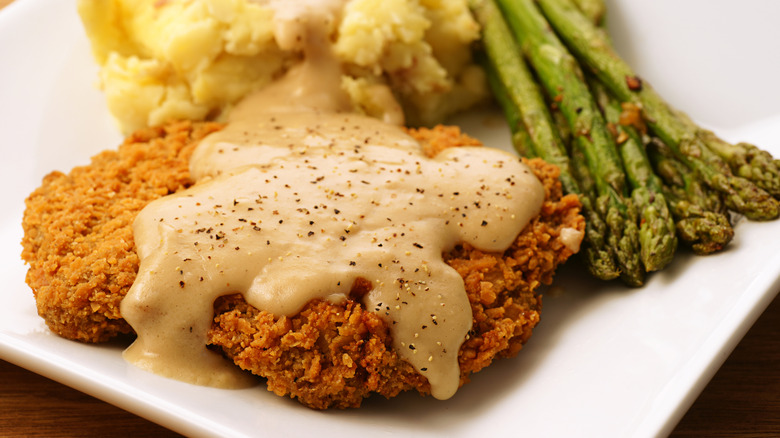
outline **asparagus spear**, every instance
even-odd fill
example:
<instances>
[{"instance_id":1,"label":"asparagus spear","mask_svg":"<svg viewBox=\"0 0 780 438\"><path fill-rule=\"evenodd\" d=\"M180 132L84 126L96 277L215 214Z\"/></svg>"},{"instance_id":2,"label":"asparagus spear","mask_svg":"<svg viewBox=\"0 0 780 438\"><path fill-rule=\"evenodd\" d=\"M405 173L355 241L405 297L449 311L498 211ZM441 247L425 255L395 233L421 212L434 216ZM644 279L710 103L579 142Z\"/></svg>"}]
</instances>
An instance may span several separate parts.
<instances>
[{"instance_id":1,"label":"asparagus spear","mask_svg":"<svg viewBox=\"0 0 780 438\"><path fill-rule=\"evenodd\" d=\"M617 244L613 241L608 241L608 229L605 221L606 213L604 198L599 199L596 188L596 183L587 167L585 156L578 148L570 148L572 133L567 121L556 105L550 104L552 118L565 145L570 158L572 174L577 182L581 191L579 196L586 219L586 243L583 253L586 260L586 266L595 277L607 280L618 278L620 273L610 248L616 248ZM608 277L603 273L610 273Z\"/></svg>"},{"instance_id":2,"label":"asparagus spear","mask_svg":"<svg viewBox=\"0 0 780 438\"><path fill-rule=\"evenodd\" d=\"M633 217L633 208L625 198L626 192L625 175L613 140L584 80L583 75L576 61L552 32L543 16L536 8L533 0L499 0L499 4L522 50L544 87L556 103L567 120L572 132L574 143L583 153L597 190L596 211L602 214L608 227L608 233L606 241L614 252L624 283L639 287L644 281L644 274L639 257L638 232Z\"/></svg>"},{"instance_id":3,"label":"asparagus spear","mask_svg":"<svg viewBox=\"0 0 780 438\"><path fill-rule=\"evenodd\" d=\"M524 125L518 107L512 100L504 85L498 77L498 74L488 62L484 63L488 81L490 87L493 95L501 108L511 132L511 138L513 146L517 153L522 157L531 158L537 157L531 137Z\"/></svg>"},{"instance_id":4,"label":"asparagus spear","mask_svg":"<svg viewBox=\"0 0 780 438\"><path fill-rule=\"evenodd\" d=\"M596 190L596 184L588 168L584 154L577 148L572 148L571 155L571 162L573 174L579 183L582 190L580 197L586 220L586 237L588 244L583 248L587 267L593 276L606 280L617 278L620 274L610 250L607 249L617 247L615 239L610 237L607 224L602 216L606 217L604 207L606 198L598 198ZM604 272L613 273L610 278L603 276Z\"/></svg>"},{"instance_id":5,"label":"asparagus spear","mask_svg":"<svg viewBox=\"0 0 780 438\"><path fill-rule=\"evenodd\" d=\"M567 153L571 160L571 145L573 136L572 131L568 124L568 122L563 114L558 107L558 106L542 88L542 93L549 109L551 117L557 129L557 131L565 147Z\"/></svg>"},{"instance_id":6,"label":"asparagus spear","mask_svg":"<svg viewBox=\"0 0 780 438\"><path fill-rule=\"evenodd\" d=\"M578 148L572 148L570 154L573 173L579 183L582 190L582 194L594 202L598 196L596 188L596 183L587 165L587 162L584 153Z\"/></svg>"},{"instance_id":7,"label":"asparagus spear","mask_svg":"<svg viewBox=\"0 0 780 438\"><path fill-rule=\"evenodd\" d=\"M572 174L571 167L566 150L548 110L540 89L521 56L519 48L493 0L473 0L470 5L482 28L484 48L487 58L487 69L492 85L500 88L497 94L510 124L519 129L518 119L521 121L530 140L530 144L523 143L520 149L531 149L535 155L550 163L556 164L560 169L560 178L565 192L582 195L580 187ZM589 270L595 277L606 280L618 278L619 270L614 260L613 252L606 246L606 224L595 209L592 201L587 196L580 196L586 221L585 244L585 260Z\"/></svg>"},{"instance_id":8,"label":"asparagus spear","mask_svg":"<svg viewBox=\"0 0 780 438\"><path fill-rule=\"evenodd\" d=\"M604 0L573 0L577 8L597 26L604 26L606 15L606 6Z\"/></svg>"},{"instance_id":9,"label":"asparagus spear","mask_svg":"<svg viewBox=\"0 0 780 438\"><path fill-rule=\"evenodd\" d=\"M711 131L700 129L696 133L713 151L728 163L733 173L754 182L757 186L766 191L776 198L780 197L780 167L769 153L751 144L743 142L731 144L719 138Z\"/></svg>"},{"instance_id":10,"label":"asparagus spear","mask_svg":"<svg viewBox=\"0 0 780 438\"><path fill-rule=\"evenodd\" d=\"M696 254L708 254L721 250L732 240L734 232L719 196L700 182L690 170L674 158L668 148L659 141L654 141L649 144L647 149L649 157L657 172L666 183L662 188L676 223L677 233L682 241L689 245Z\"/></svg>"},{"instance_id":11,"label":"asparagus spear","mask_svg":"<svg viewBox=\"0 0 780 438\"><path fill-rule=\"evenodd\" d=\"M750 219L759 220L776 219L780 214L780 203L765 191L746 179L733 175L727 165L677 117L664 100L647 84L642 82L629 66L615 52L601 31L568 0L537 0L548 20L573 53L622 101L634 103L642 109L645 120L658 137L669 146L679 160L692 169L711 187L722 193L729 208L744 214ZM767 169L758 169L763 173Z\"/></svg>"},{"instance_id":12,"label":"asparagus spear","mask_svg":"<svg viewBox=\"0 0 780 438\"><path fill-rule=\"evenodd\" d=\"M687 193L686 197L695 204L706 210L721 214L726 214L727 210L718 192L711 189L705 184L689 169L677 160L669 148L658 139L654 137L648 144L647 150L657 174L669 187L682 189Z\"/></svg>"},{"instance_id":13,"label":"asparagus spear","mask_svg":"<svg viewBox=\"0 0 780 438\"><path fill-rule=\"evenodd\" d=\"M677 233L681 240L690 246L696 254L705 255L719 251L726 247L733 237L734 233L732 226L725 215L701 209L698 205L692 204L687 200L667 191L666 196L676 221Z\"/></svg>"},{"instance_id":14,"label":"asparagus spear","mask_svg":"<svg viewBox=\"0 0 780 438\"><path fill-rule=\"evenodd\" d=\"M633 188L631 197L639 215L639 240L641 248L641 259L645 268L649 272L660 270L672 261L677 247L677 241L674 222L663 193L661 180L655 174L644 149L644 143L640 135L633 127L621 125L620 121L622 110L620 104L609 95L603 85L592 79L591 88L616 139L629 182Z\"/></svg>"},{"instance_id":15,"label":"asparagus spear","mask_svg":"<svg viewBox=\"0 0 780 438\"><path fill-rule=\"evenodd\" d=\"M714 240L708 247L720 249L731 240L733 234L726 207L723 203L719 193L709 188L689 169L677 160L667 146L657 139L653 139L648 145L647 150L656 172L665 182L664 188L667 198L673 197L684 202L681 206L692 211L678 211L680 217L690 219L705 216L705 220L696 222L702 224L710 223L715 224L713 230L708 230L687 228L687 235L703 235L696 240ZM684 224L677 227L685 229Z\"/></svg>"},{"instance_id":16,"label":"asparagus spear","mask_svg":"<svg viewBox=\"0 0 780 438\"><path fill-rule=\"evenodd\" d=\"M537 84L522 58L518 55L519 50L493 0L476 0L471 2L472 9L482 28L482 35L485 53L487 57L490 70L495 73L496 80L502 84L505 97L513 104L534 146L536 155L561 168L561 180L566 193L579 193L579 188L571 176L568 157Z\"/></svg>"},{"instance_id":17,"label":"asparagus spear","mask_svg":"<svg viewBox=\"0 0 780 438\"><path fill-rule=\"evenodd\" d=\"M780 197L780 165L769 153L751 144L742 142L734 144L724 141L711 131L703 129L695 124L688 115L681 112L676 113L686 125L690 129L714 152L729 165L732 172L755 183L759 187L766 191L776 198Z\"/></svg>"},{"instance_id":18,"label":"asparagus spear","mask_svg":"<svg viewBox=\"0 0 780 438\"><path fill-rule=\"evenodd\" d=\"M609 248L614 247L614 243L608 242L608 231L607 224L602 216L604 214L603 209L598 210L597 206L605 202L599 203L596 188L596 184L588 168L584 154L577 148L571 148L570 153L572 174L577 181L581 190L579 197L582 204L586 220L586 232L585 236L589 244L584 246L584 254L587 267L593 276L606 280L618 278L620 273L616 265L612 252ZM560 131L567 131L561 124L567 125L566 121L555 117L555 113L560 114L556 109L553 114ZM612 275L608 277L603 276L603 272L608 272Z\"/></svg>"}]
</instances>

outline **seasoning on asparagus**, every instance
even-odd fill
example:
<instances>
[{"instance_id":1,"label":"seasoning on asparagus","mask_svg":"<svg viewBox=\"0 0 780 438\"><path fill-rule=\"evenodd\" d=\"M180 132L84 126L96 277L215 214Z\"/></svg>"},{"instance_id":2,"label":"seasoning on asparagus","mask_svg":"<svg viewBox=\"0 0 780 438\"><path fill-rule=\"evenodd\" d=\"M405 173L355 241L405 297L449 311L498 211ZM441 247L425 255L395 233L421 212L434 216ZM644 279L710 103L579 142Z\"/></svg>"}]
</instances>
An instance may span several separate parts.
<instances>
[{"instance_id":1,"label":"seasoning on asparagus","mask_svg":"<svg viewBox=\"0 0 780 438\"><path fill-rule=\"evenodd\" d=\"M668 148L659 140L655 139L648 144L647 151L656 173L663 181L662 189L675 221L677 233L681 241L691 247L695 253L703 255L722 250L733 239L734 231L725 208L718 193L708 187L689 169L676 159Z\"/></svg>"},{"instance_id":2,"label":"seasoning on asparagus","mask_svg":"<svg viewBox=\"0 0 780 438\"><path fill-rule=\"evenodd\" d=\"M684 123L714 152L724 161L728 164L732 172L736 175L750 180L776 198L780 198L780 164L767 152L751 144L743 142L731 144L718 137L714 132L699 127L690 119L688 115L678 111L677 114Z\"/></svg>"},{"instance_id":3,"label":"seasoning on asparagus","mask_svg":"<svg viewBox=\"0 0 780 438\"><path fill-rule=\"evenodd\" d=\"M694 171L711 187L721 192L728 207L754 220L776 219L780 214L780 203L764 190L745 178L733 175L728 165L697 136L696 132L692 132L659 95L648 84L643 82L615 52L601 30L596 26L569 0L537 0L538 4L554 29L568 47L621 101L634 103L641 109L645 119L652 130L673 152L678 159ZM761 168L756 173L765 174L769 169Z\"/></svg>"},{"instance_id":4,"label":"seasoning on asparagus","mask_svg":"<svg viewBox=\"0 0 780 438\"><path fill-rule=\"evenodd\" d=\"M526 155L522 150L531 149L534 155L558 166L561 172L560 177L565 192L580 195L586 226L584 251L586 264L591 274L600 279L608 280L617 278L620 272L614 259L613 251L607 245L607 225L595 209L594 200L582 195L581 188L572 173L570 161L564 144L559 135L557 126L551 116L539 86L526 65L519 48L500 12L493 0L476 0L471 2L471 7L482 28L482 39L487 60L486 65L489 80L513 132L513 138L520 131L519 137L527 134L531 144L526 144L524 138L519 138L515 146L522 155ZM522 133L518 121L526 128Z\"/></svg>"},{"instance_id":5,"label":"seasoning on asparagus","mask_svg":"<svg viewBox=\"0 0 780 438\"><path fill-rule=\"evenodd\" d=\"M650 272L662 269L672 261L677 248L677 241L674 221L662 191L662 182L655 173L644 149L644 142L640 134L634 127L621 124L621 115L623 111L619 102L612 98L601 84L595 79L590 81L592 91L603 113L617 144L629 182L632 187L631 198L639 216L639 240L641 248L641 259L646 271Z\"/></svg>"},{"instance_id":6,"label":"seasoning on asparagus","mask_svg":"<svg viewBox=\"0 0 780 438\"><path fill-rule=\"evenodd\" d=\"M574 143L572 148L579 148L583 153L597 190L596 209L605 219L608 231L606 240L614 254L621 272L621 280L632 286L643 285L645 273L639 258L638 230L634 218L635 214L630 200L626 199L627 190L624 171L613 140L584 80L583 74L577 62L557 38L532 0L499 0L499 4L508 23L526 58L535 71L539 80L566 118L571 129Z\"/></svg>"}]
</instances>

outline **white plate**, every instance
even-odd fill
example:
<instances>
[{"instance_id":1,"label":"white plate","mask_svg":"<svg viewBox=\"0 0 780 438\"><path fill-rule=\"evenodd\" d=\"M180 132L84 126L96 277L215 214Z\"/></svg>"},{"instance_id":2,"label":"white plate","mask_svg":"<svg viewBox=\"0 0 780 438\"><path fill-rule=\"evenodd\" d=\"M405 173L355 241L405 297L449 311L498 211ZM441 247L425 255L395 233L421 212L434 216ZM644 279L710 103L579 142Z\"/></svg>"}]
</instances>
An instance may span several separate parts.
<instances>
[{"instance_id":1,"label":"white plate","mask_svg":"<svg viewBox=\"0 0 780 438\"><path fill-rule=\"evenodd\" d=\"M653 277L647 286L637 291L589 280L576 263L567 265L558 276L561 293L547 293L543 320L527 347L515 359L498 361L446 402L407 394L391 401L370 399L360 410L315 412L259 388L237 391L218 390L188 385L147 374L125 363L120 356L122 345L90 346L64 340L50 334L36 314L32 294L24 283L25 268L19 258L23 200L49 171L86 163L91 155L120 141L99 92L93 88L96 72L72 1L19 0L0 13L0 147L5 158L0 165L0 219L0 273L4 286L0 292L0 354L2 358L69 385L187 435L256 436L365 436L434 436L514 435L518 430L529 436L648 436L668 434L749 327L780 289L780 252L774 246L780 236L780 223L738 223L734 243L721 255L699 258L681 253L671 268ZM650 2L612 1L610 20L620 51L672 102L729 139L756 142L780 156L780 83L775 76L780 69L780 29L774 21L780 14L780 3L769 0L667 0ZM507 136L496 115L460 118L467 130L491 144L505 143Z\"/></svg>"}]
</instances>

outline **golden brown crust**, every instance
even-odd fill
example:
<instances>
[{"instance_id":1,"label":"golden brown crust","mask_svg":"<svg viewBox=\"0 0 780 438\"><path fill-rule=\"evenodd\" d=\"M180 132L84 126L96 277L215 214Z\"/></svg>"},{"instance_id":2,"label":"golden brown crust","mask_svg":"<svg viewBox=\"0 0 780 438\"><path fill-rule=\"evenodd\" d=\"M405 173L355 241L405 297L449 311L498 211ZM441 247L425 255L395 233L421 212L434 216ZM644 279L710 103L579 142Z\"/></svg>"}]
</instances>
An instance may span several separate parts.
<instances>
[{"instance_id":1,"label":"golden brown crust","mask_svg":"<svg viewBox=\"0 0 780 438\"><path fill-rule=\"evenodd\" d=\"M42 185L27 198L23 222L24 233L22 258L29 264L26 281L35 294L38 311L52 331L66 338L89 342L103 342L121 333L130 333L132 328L120 317L119 304L134 280L138 269L138 258L135 252L131 225L137 213L152 200L187 187L190 183L188 165L189 155L199 139L219 128L218 124L181 122L162 127L142 130L128 137L118 150L102 152L94 157L89 165L74 168L70 173L52 172L44 178Z\"/></svg>"},{"instance_id":2,"label":"golden brown crust","mask_svg":"<svg viewBox=\"0 0 780 438\"><path fill-rule=\"evenodd\" d=\"M442 125L438 125L433 128L410 128L406 131L421 143L424 153L430 157L434 156L446 148L468 146L483 146L480 141L461 132L460 128L456 126Z\"/></svg>"},{"instance_id":3,"label":"golden brown crust","mask_svg":"<svg viewBox=\"0 0 780 438\"><path fill-rule=\"evenodd\" d=\"M126 140L118 151L105 152L95 157L90 165L74 169L68 176L56 171L45 178L42 186L29 196L24 218L23 258L31 265L26 278L34 292L40 314L55 333L71 339L98 343L132 330L119 316L119 304L134 280L139 265L132 238L132 219L150 201L189 186L188 158L199 139L220 127L216 124L183 122L138 132ZM349 300L340 305L314 300L294 317L278 317L249 306L240 295L221 297L215 304L215 321L209 334L211 347L218 347L238 365L266 378L269 390L281 395L288 395L315 409L356 407L373 392L389 398L412 388L424 394L431 392L427 381L393 351L389 330L379 316L365 310L360 303L366 284L356 282ZM462 244L444 258L464 279L473 314L473 328L459 353L463 385L471 374L490 364L494 358L516 355L539 321L541 298L534 291L541 284L550 283L556 267L572 254L559 238L562 227L584 230L584 220L579 214L579 202L575 196L562 197L557 168L537 159L527 162L544 185L547 197L541 212L518 237L512 247L503 254L485 253ZM410 130L431 156L446 147L480 144L453 127Z\"/></svg>"},{"instance_id":4,"label":"golden brown crust","mask_svg":"<svg viewBox=\"0 0 780 438\"><path fill-rule=\"evenodd\" d=\"M267 379L268 390L281 396L288 395L315 409L357 407L365 397L375 392L389 398L403 391L418 388L428 391L428 381L416 372L410 364L401 360L393 349L387 325L375 314L367 311L357 302L350 300L343 304L337 305L322 301L312 301L298 314L292 317L277 317L266 311L261 311L247 304L239 294L218 299L215 306L216 318L209 335L210 344L219 346L237 365Z\"/></svg>"},{"instance_id":5,"label":"golden brown crust","mask_svg":"<svg viewBox=\"0 0 780 438\"><path fill-rule=\"evenodd\" d=\"M318 409L356 407L373 392L390 398L402 391L414 389L423 394L431 393L428 383L392 350L388 328L379 317L364 310L357 295L342 305L319 301L309 303L298 316L280 318L250 306L238 295L218 300L215 310L215 322L209 335L211 344L218 346L239 366L267 379L268 389L279 395L287 395L310 407ZM547 195L540 215L527 226L508 250L502 254L481 252L466 245L459 246L445 256L445 260L463 276L473 315L473 327L459 352L462 385L467 382L471 374L487 366L497 357L514 356L529 338L540 317L541 299L534 291L542 284L549 284L556 268L573 254L559 237L561 229L567 227L584 230L584 219L579 214L580 204L576 196L562 196L557 168L538 159L526 162L543 183ZM431 138L438 144L425 150L436 153L449 141L450 146L474 145L467 138L465 142L456 127L425 130L423 136L414 135L423 142Z\"/></svg>"}]
</instances>

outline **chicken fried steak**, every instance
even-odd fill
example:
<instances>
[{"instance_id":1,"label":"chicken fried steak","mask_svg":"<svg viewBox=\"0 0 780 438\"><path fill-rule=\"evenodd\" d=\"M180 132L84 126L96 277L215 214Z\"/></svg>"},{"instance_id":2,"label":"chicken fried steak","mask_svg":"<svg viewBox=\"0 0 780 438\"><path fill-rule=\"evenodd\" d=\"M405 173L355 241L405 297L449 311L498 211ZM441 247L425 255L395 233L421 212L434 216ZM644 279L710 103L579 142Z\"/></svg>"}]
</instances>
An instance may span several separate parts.
<instances>
[{"instance_id":1,"label":"chicken fried steak","mask_svg":"<svg viewBox=\"0 0 780 438\"><path fill-rule=\"evenodd\" d=\"M54 332L66 338L89 342L102 342L132 329L119 314L119 304L134 281L138 268L131 225L138 212L152 200L191 186L188 159L199 139L221 127L212 123L180 122L134 133L116 150L96 155L90 164L65 174L55 171L44 179L42 186L29 196L24 217L23 258L30 266L26 279L34 293L39 313ZM279 317L251 306L239 295L222 296L214 303L215 315L208 341L242 368L267 379L268 389L280 395L288 395L315 409L356 407L373 392L389 397L412 388L424 394L431 392L427 380L393 350L389 327L380 317L364 308L361 299L371 288L370 281L355 281L348 300L339 304L316 300L307 304L297 315ZM534 291L542 284L550 284L555 268L578 250L579 239L571 237L572 231L580 236L585 226L576 196L562 196L557 168L538 159L526 162L544 185L545 199L540 215L532 220L505 253L486 253L461 244L443 258L463 277L473 316L473 327L458 354L462 384L468 381L469 375L489 365L495 357L510 357L518 352L538 322L542 299ZM478 143L453 128L439 127L435 129L409 130L430 155L451 147Z\"/></svg>"}]
</instances>

